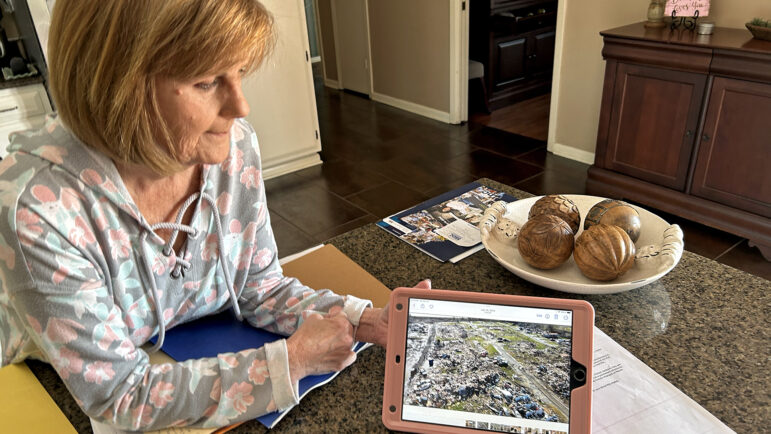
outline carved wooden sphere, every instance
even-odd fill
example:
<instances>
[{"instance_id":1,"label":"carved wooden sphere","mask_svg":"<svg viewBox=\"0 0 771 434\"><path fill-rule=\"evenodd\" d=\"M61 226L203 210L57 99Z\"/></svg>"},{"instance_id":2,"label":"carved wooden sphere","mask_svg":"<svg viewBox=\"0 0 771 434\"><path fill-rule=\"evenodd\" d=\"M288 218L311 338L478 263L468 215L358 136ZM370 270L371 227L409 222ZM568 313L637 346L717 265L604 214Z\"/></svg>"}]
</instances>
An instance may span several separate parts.
<instances>
[{"instance_id":1,"label":"carved wooden sphere","mask_svg":"<svg viewBox=\"0 0 771 434\"><path fill-rule=\"evenodd\" d=\"M609 281L615 279L630 269L634 264L636 248L626 231L616 225L607 225L601 223L584 230L580 236L576 239L574 253L574 260L584 275L591 279L602 281Z\"/></svg>"},{"instance_id":2,"label":"carved wooden sphere","mask_svg":"<svg viewBox=\"0 0 771 434\"><path fill-rule=\"evenodd\" d=\"M594 225L601 224L615 225L621 227L629 235L633 242L636 242L640 235L641 227L641 221L638 212L628 204L622 201L611 199L605 199L592 207L587 214L584 223L585 230Z\"/></svg>"},{"instance_id":3,"label":"carved wooden sphere","mask_svg":"<svg viewBox=\"0 0 771 434\"><path fill-rule=\"evenodd\" d=\"M542 214L554 215L561 218L567 222L575 235L580 227L581 216L577 205L570 199L562 195L547 195L537 200L530 208L528 216L529 219Z\"/></svg>"},{"instance_id":4,"label":"carved wooden sphere","mask_svg":"<svg viewBox=\"0 0 771 434\"><path fill-rule=\"evenodd\" d=\"M568 259L573 251L574 237L572 229L563 219L553 215L541 214L530 219L521 227L518 239L518 249L523 259L531 266L541 269L551 269L557 267Z\"/></svg>"}]
</instances>

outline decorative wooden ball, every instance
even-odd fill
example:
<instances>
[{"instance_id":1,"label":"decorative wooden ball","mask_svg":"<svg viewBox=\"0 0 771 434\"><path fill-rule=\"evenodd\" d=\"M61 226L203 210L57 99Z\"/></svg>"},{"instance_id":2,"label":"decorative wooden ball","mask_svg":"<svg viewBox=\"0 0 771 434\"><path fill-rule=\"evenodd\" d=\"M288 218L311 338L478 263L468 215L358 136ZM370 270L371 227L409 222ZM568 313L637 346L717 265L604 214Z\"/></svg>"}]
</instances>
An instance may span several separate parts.
<instances>
[{"instance_id":1,"label":"decorative wooden ball","mask_svg":"<svg viewBox=\"0 0 771 434\"><path fill-rule=\"evenodd\" d=\"M563 219L553 215L542 214L529 219L520 230L518 241L518 249L523 259L531 266L541 269L551 269L557 267L568 259L573 251L574 237L572 229Z\"/></svg>"},{"instance_id":2,"label":"decorative wooden ball","mask_svg":"<svg viewBox=\"0 0 771 434\"><path fill-rule=\"evenodd\" d=\"M576 234L580 226L581 217L580 212L576 204L568 198L562 195L547 195L537 200L530 208L528 216L529 219L542 214L554 215L561 218L567 222L574 234Z\"/></svg>"},{"instance_id":3,"label":"decorative wooden ball","mask_svg":"<svg viewBox=\"0 0 771 434\"><path fill-rule=\"evenodd\" d=\"M584 223L584 230L598 224L605 224L619 226L629 235L633 242L636 242L640 235L641 227L641 221L638 212L628 204L622 201L611 199L605 199L592 207L587 214Z\"/></svg>"},{"instance_id":4,"label":"decorative wooden ball","mask_svg":"<svg viewBox=\"0 0 771 434\"><path fill-rule=\"evenodd\" d=\"M573 256L576 263L584 275L591 279L602 281L608 281L613 280L626 272L634 265L636 248L628 233L618 226L600 223L585 229L576 240Z\"/></svg>"}]
</instances>

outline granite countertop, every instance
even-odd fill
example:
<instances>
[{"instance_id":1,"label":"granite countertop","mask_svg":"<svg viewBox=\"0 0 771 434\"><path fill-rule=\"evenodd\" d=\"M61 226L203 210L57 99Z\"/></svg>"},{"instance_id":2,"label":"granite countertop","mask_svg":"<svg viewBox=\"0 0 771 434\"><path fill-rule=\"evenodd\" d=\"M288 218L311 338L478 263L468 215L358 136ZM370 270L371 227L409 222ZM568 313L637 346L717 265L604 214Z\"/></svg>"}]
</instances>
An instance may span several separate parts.
<instances>
[{"instance_id":1,"label":"granite countertop","mask_svg":"<svg viewBox=\"0 0 771 434\"><path fill-rule=\"evenodd\" d=\"M542 288L523 280L506 270L483 250L455 264L439 262L375 226L370 224L331 239L331 243L389 287L409 286L428 277L436 288L524 295L584 299L593 304L596 312L596 325L619 343L734 430L742 433L763 432L771 420L771 378L768 374L768 363L771 358L771 334L769 330L771 299L768 281L686 251L675 269L655 283L620 294L586 296L563 293ZM385 350L373 347L360 353L356 362L328 384L309 393L272 431L297 433L320 432L387 432L381 421L381 409ZM89 424L51 368L39 362L28 362L79 432L91 430ZM491 180L481 179L482 183L521 198L533 196ZM268 431L255 420L234 428L235 433Z\"/></svg>"}]
</instances>

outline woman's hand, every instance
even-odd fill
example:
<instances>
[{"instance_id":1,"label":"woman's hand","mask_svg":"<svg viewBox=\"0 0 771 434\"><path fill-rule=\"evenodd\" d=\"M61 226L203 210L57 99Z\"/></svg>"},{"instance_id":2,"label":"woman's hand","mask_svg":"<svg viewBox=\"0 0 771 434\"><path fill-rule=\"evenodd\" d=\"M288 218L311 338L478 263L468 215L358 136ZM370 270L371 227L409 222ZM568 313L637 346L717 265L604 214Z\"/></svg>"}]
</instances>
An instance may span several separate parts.
<instances>
[{"instance_id":1,"label":"woman's hand","mask_svg":"<svg viewBox=\"0 0 771 434\"><path fill-rule=\"evenodd\" d=\"M389 307L387 304L385 308L366 308L361 315L356 333L355 340L358 341L374 343L386 348L388 333L388 327Z\"/></svg>"},{"instance_id":2,"label":"woman's hand","mask_svg":"<svg viewBox=\"0 0 771 434\"><path fill-rule=\"evenodd\" d=\"M360 341L373 343L381 346L385 348L387 344L388 334L389 308L391 306L387 304L385 308L365 308L360 319L358 328L356 332L355 340ZM415 288L431 289L431 282L428 278L416 284Z\"/></svg>"},{"instance_id":3,"label":"woman's hand","mask_svg":"<svg viewBox=\"0 0 771 434\"><path fill-rule=\"evenodd\" d=\"M353 329L346 315L341 310L336 310L324 316L314 313L309 315L295 333L286 340L289 361L290 377L294 383L309 375L319 374L342 370L351 364L356 360L356 353L352 351L353 339Z\"/></svg>"}]
</instances>

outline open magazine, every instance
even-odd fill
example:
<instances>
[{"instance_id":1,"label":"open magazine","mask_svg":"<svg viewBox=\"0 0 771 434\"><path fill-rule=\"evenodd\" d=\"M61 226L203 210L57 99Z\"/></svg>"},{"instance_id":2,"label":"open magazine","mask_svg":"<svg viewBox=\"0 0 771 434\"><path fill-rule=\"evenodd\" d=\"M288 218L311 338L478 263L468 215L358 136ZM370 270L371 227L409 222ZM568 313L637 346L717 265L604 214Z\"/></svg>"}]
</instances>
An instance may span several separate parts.
<instances>
[{"instance_id":1,"label":"open magazine","mask_svg":"<svg viewBox=\"0 0 771 434\"><path fill-rule=\"evenodd\" d=\"M218 314L202 318L195 321L179 325L170 330L166 334L162 350L172 358L178 361L208 357L215 357L219 354L239 351L250 348L258 348L284 337L252 326L247 322L238 321L233 315L232 311L228 310ZM311 390L327 383L337 376L340 372L333 372L328 374L307 376L300 380L298 394L301 400ZM272 428L292 409L288 409L282 412L276 411L257 418L258 421L268 428ZM354 349L357 353L372 345L367 343L356 342Z\"/></svg>"},{"instance_id":2,"label":"open magazine","mask_svg":"<svg viewBox=\"0 0 771 434\"><path fill-rule=\"evenodd\" d=\"M444 262L449 261L454 263L482 249L481 235L477 225L482 220L484 211L495 202L501 200L508 202L516 200L514 197L481 184L476 181L441 195L379 221L377 225L401 239L438 260Z\"/></svg>"}]
</instances>

